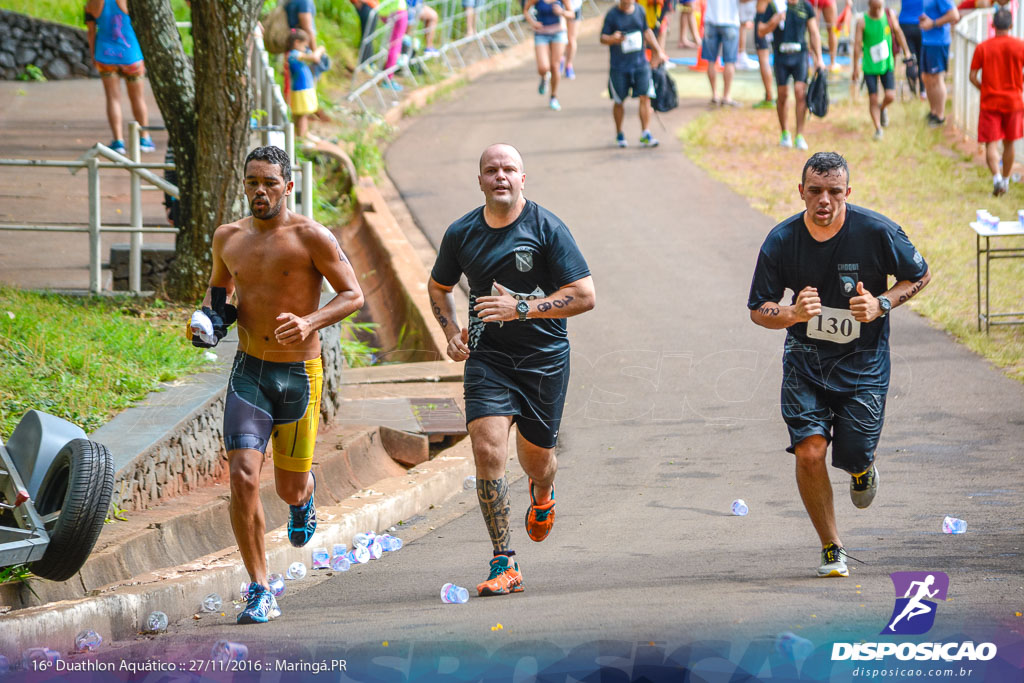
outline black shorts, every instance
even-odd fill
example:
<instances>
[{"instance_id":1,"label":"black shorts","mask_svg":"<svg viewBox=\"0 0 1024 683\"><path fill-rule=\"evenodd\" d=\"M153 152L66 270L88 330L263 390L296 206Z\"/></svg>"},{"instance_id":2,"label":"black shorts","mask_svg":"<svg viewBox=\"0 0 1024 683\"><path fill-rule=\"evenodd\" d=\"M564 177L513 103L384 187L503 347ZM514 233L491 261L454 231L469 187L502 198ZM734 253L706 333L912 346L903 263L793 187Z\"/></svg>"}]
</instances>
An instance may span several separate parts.
<instances>
[{"instance_id":1,"label":"black shorts","mask_svg":"<svg viewBox=\"0 0 1024 683\"><path fill-rule=\"evenodd\" d=\"M504 357L502 363L486 361L486 353L475 349L466 363L464 374L464 390L467 424L480 417L512 415L521 435L533 445L544 448L553 448L556 444L570 374L569 355L565 354L564 360L540 367L510 367Z\"/></svg>"},{"instance_id":2,"label":"black shorts","mask_svg":"<svg viewBox=\"0 0 1024 683\"><path fill-rule=\"evenodd\" d=\"M771 48L771 45L767 38L762 36L758 35L757 31L757 27L758 23L755 21L754 36L754 42L756 50L766 50Z\"/></svg>"},{"instance_id":3,"label":"black shorts","mask_svg":"<svg viewBox=\"0 0 1024 683\"><path fill-rule=\"evenodd\" d=\"M900 23L900 27L903 32L912 55L916 57L919 65L923 62L923 56L922 33L919 25L916 21L912 23Z\"/></svg>"},{"instance_id":4,"label":"black shorts","mask_svg":"<svg viewBox=\"0 0 1024 683\"><path fill-rule=\"evenodd\" d=\"M832 465L853 474L859 474L871 466L883 426L886 392L880 389L862 390L855 393L841 393L827 390L811 382L783 363L784 376L781 393L781 410L790 434L791 445L785 450L793 453L797 444L811 435L823 435L832 445Z\"/></svg>"},{"instance_id":5,"label":"black shorts","mask_svg":"<svg viewBox=\"0 0 1024 683\"><path fill-rule=\"evenodd\" d=\"M610 70L608 83L609 95L615 104L620 104L631 95L635 98L644 96L653 98L655 94L650 65L646 63L642 66L628 71Z\"/></svg>"},{"instance_id":6,"label":"black shorts","mask_svg":"<svg viewBox=\"0 0 1024 683\"><path fill-rule=\"evenodd\" d=\"M880 75L868 74L864 75L865 81L869 94L873 95L877 93L879 80L881 80L883 90L895 90L895 71L891 69L885 73Z\"/></svg>"},{"instance_id":7,"label":"black shorts","mask_svg":"<svg viewBox=\"0 0 1024 683\"><path fill-rule=\"evenodd\" d=\"M794 82L807 82L808 66L806 52L786 54L776 52L774 56L774 70L777 86L786 86L791 76Z\"/></svg>"},{"instance_id":8,"label":"black shorts","mask_svg":"<svg viewBox=\"0 0 1024 683\"><path fill-rule=\"evenodd\" d=\"M240 351L236 355L228 383L224 416L224 441L227 450L250 449L264 452L272 438L275 467L294 472L310 471L318 427L323 380L322 364L320 357L300 362L276 362L264 361Z\"/></svg>"}]
</instances>

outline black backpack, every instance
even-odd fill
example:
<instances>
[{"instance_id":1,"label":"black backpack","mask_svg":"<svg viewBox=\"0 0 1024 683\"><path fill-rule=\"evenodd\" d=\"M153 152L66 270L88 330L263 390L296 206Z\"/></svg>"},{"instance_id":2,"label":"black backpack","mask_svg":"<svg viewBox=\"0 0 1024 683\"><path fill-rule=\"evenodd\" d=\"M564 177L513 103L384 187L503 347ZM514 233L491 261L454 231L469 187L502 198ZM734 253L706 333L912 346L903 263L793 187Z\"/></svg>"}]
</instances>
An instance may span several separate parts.
<instances>
[{"instance_id":1,"label":"black backpack","mask_svg":"<svg viewBox=\"0 0 1024 683\"><path fill-rule=\"evenodd\" d=\"M679 103L677 91L674 81L668 74L663 62L656 69L652 70L652 76L655 92L655 96L652 100L652 105L654 110L660 112L667 112L676 108Z\"/></svg>"},{"instance_id":2,"label":"black backpack","mask_svg":"<svg viewBox=\"0 0 1024 683\"><path fill-rule=\"evenodd\" d=\"M806 96L807 105L810 112L814 115L822 118L826 116L829 106L829 101L827 81L827 72L823 70L817 70L807 87Z\"/></svg>"}]
</instances>

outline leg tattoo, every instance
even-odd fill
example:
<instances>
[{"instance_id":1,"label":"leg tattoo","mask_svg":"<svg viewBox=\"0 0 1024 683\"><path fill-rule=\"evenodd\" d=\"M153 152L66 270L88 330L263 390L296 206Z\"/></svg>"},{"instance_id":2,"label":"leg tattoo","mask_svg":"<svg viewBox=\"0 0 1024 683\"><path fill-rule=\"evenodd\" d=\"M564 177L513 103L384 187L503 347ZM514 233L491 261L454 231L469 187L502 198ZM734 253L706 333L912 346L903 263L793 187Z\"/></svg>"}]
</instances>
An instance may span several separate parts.
<instances>
[{"instance_id":1,"label":"leg tattoo","mask_svg":"<svg viewBox=\"0 0 1024 683\"><path fill-rule=\"evenodd\" d=\"M477 479L477 493L479 502L492 543L495 552L509 551L510 541L510 500L508 483L506 477L496 480Z\"/></svg>"}]
</instances>

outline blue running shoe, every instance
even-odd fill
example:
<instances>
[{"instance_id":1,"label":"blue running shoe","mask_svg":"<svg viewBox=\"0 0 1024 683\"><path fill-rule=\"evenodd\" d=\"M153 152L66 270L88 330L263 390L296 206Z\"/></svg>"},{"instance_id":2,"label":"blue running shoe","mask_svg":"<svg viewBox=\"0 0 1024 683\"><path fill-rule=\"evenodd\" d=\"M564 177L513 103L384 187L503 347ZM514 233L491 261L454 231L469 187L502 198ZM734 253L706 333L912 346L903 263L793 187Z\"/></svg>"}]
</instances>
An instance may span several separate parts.
<instances>
[{"instance_id":1,"label":"blue running shoe","mask_svg":"<svg viewBox=\"0 0 1024 683\"><path fill-rule=\"evenodd\" d=\"M149 136L140 138L139 146L140 144L140 151L145 153L152 152L156 150L155 144Z\"/></svg>"},{"instance_id":2,"label":"blue running shoe","mask_svg":"<svg viewBox=\"0 0 1024 683\"><path fill-rule=\"evenodd\" d=\"M247 596L247 607L237 616L236 624L266 623L271 619L279 617L281 613L275 598L268 588L260 584L252 583Z\"/></svg>"},{"instance_id":3,"label":"blue running shoe","mask_svg":"<svg viewBox=\"0 0 1024 683\"><path fill-rule=\"evenodd\" d=\"M126 154L126 148L123 140L114 140L107 146L113 151L122 154Z\"/></svg>"},{"instance_id":4,"label":"blue running shoe","mask_svg":"<svg viewBox=\"0 0 1024 683\"><path fill-rule=\"evenodd\" d=\"M627 147L628 143L623 132L618 132L616 138L616 142L619 148L623 148Z\"/></svg>"},{"instance_id":5,"label":"blue running shoe","mask_svg":"<svg viewBox=\"0 0 1024 683\"><path fill-rule=\"evenodd\" d=\"M314 501L316 484L315 475L310 472L313 482L313 491L308 502L300 506L289 505L290 517L288 525L288 535L290 543L295 547L303 547L310 541L313 536L317 526L315 505Z\"/></svg>"},{"instance_id":6,"label":"blue running shoe","mask_svg":"<svg viewBox=\"0 0 1024 683\"><path fill-rule=\"evenodd\" d=\"M640 139L641 146L650 148L659 146L659 141L653 137L649 131L644 131Z\"/></svg>"}]
</instances>

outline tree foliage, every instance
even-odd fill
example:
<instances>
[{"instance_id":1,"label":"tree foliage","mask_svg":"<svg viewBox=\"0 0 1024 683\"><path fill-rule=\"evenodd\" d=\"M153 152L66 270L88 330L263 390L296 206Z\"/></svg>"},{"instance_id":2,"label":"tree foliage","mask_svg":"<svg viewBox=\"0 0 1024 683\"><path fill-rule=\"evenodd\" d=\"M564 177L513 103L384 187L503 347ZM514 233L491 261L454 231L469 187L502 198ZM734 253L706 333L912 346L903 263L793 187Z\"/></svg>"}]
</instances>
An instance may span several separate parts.
<instances>
[{"instance_id":1,"label":"tree foliage","mask_svg":"<svg viewBox=\"0 0 1024 683\"><path fill-rule=\"evenodd\" d=\"M243 164L249 145L249 124L252 110L248 68L252 35L263 0L192 0L193 59L185 54L169 0L128 0L133 26L140 41L151 85L168 131L176 165L181 196L175 267L169 285L169 294L182 301L196 300L204 295L210 271L212 235L218 225L237 219L243 212L242 190Z\"/></svg>"}]
</instances>

